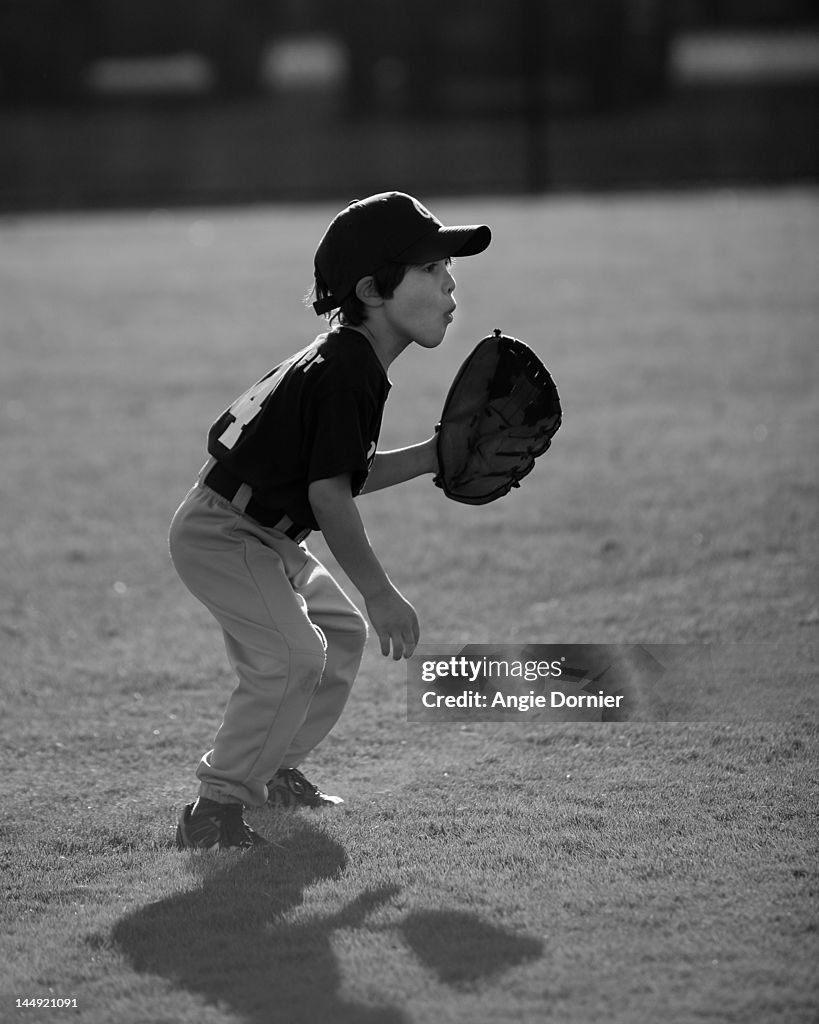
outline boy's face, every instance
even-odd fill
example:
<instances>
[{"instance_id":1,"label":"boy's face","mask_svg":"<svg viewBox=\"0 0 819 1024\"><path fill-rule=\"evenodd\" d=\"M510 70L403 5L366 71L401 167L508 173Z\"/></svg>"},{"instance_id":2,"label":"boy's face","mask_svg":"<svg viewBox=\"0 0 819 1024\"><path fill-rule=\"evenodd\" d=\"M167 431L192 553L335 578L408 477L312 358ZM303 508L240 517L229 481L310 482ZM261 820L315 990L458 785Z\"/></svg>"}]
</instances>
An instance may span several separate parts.
<instances>
[{"instance_id":1,"label":"boy's face","mask_svg":"<svg viewBox=\"0 0 819 1024\"><path fill-rule=\"evenodd\" d=\"M447 328L452 321L456 305L453 295L456 283L450 271L450 260L442 260L417 267L409 267L404 277L391 298L384 301L384 312L390 328L407 342L415 342L425 348L434 348L441 344Z\"/></svg>"}]
</instances>

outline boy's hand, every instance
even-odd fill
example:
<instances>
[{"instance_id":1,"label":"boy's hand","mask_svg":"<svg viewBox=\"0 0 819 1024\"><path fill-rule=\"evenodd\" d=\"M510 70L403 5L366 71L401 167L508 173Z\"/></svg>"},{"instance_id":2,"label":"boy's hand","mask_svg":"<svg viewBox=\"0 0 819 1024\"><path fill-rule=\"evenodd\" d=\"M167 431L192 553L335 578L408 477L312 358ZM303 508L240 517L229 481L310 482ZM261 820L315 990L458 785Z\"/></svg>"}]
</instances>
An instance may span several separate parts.
<instances>
[{"instance_id":1,"label":"boy's hand","mask_svg":"<svg viewBox=\"0 0 819 1024\"><path fill-rule=\"evenodd\" d=\"M393 587L388 590L381 591L366 600L366 609L373 627L379 637L382 655L389 658L391 651L394 660L406 659L411 656L419 640L420 630L417 616L413 606Z\"/></svg>"},{"instance_id":2,"label":"boy's hand","mask_svg":"<svg viewBox=\"0 0 819 1024\"><path fill-rule=\"evenodd\" d=\"M382 654L397 661L411 656L419 640L420 630L415 610L392 584L370 545L351 492L349 473L332 478L323 479L310 483L308 494L316 519L333 554L364 598L368 615L380 641Z\"/></svg>"}]
</instances>

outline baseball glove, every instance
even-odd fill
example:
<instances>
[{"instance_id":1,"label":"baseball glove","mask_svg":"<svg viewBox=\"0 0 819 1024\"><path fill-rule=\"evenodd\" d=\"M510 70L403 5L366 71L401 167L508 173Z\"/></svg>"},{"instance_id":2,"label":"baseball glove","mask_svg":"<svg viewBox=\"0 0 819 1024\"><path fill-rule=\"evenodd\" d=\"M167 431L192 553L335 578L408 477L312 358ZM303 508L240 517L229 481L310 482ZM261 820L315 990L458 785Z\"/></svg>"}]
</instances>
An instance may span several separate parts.
<instances>
[{"instance_id":1,"label":"baseball glove","mask_svg":"<svg viewBox=\"0 0 819 1024\"><path fill-rule=\"evenodd\" d=\"M433 481L450 499L469 504L485 504L504 496L532 470L536 458L547 450L562 421L562 412L558 392L551 376L536 354L522 341L504 335L497 328L493 334L479 342L464 362L450 387L436 432L439 470Z\"/></svg>"}]
</instances>

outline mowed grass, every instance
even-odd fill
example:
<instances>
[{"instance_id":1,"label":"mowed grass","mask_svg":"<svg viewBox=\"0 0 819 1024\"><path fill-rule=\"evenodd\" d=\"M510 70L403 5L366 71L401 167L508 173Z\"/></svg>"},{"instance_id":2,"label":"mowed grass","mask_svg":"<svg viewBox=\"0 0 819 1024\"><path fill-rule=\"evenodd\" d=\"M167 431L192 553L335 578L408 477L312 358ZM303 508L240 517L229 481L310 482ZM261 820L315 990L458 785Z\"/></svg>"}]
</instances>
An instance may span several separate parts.
<instances>
[{"instance_id":1,"label":"mowed grass","mask_svg":"<svg viewBox=\"0 0 819 1024\"><path fill-rule=\"evenodd\" d=\"M177 809L195 793L194 769L217 724L232 682L216 627L175 578L166 550L167 522L203 460L207 425L252 380L311 337L319 322L302 307L315 243L336 206L5 220L0 226L0 448L3 470L0 534L0 679L3 696L0 973L0 1020L401 1024L525 1022L813 1022L817 1012L817 625L819 218L815 193L797 192L430 203L448 221L487 220L496 234L488 253L457 265L459 313L443 348L405 354L395 365L382 442L387 447L428 437L453 373L473 343L497 326L528 341L552 368L565 406L564 428L521 490L484 509L454 505L425 479L360 500L371 538L394 581L418 607L425 643L705 643L720 654L710 687L676 695L674 721L609 724L407 724L404 668L382 659L371 640L355 692L340 724L304 769L347 803L335 814L249 815L276 847L253 856L182 856L170 847ZM16 1009L25 998L76 998L77 1009Z\"/></svg>"}]
</instances>

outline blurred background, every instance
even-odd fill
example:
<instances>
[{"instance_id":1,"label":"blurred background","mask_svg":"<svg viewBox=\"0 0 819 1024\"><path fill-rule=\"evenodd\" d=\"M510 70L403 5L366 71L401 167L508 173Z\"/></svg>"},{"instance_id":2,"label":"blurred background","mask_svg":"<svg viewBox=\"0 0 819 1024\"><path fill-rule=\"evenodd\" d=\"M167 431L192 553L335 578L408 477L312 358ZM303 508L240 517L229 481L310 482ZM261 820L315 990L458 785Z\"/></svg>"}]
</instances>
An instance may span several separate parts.
<instances>
[{"instance_id":1,"label":"blurred background","mask_svg":"<svg viewBox=\"0 0 819 1024\"><path fill-rule=\"evenodd\" d=\"M5 211L353 198L388 187L425 195L816 182L819 165L819 13L809 0L393 0L1 0L0 5L0 209Z\"/></svg>"}]
</instances>

